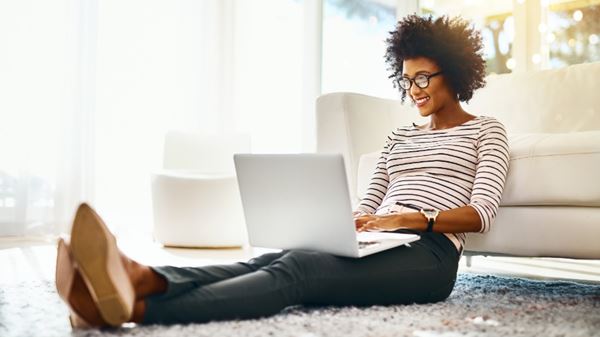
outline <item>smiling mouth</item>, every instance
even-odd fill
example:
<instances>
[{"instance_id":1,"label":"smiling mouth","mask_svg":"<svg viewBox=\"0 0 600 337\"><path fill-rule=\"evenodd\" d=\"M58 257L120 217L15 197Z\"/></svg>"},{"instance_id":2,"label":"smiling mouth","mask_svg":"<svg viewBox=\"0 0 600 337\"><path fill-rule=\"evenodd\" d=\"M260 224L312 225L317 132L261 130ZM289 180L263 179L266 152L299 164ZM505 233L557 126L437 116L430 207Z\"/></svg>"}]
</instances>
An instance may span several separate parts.
<instances>
[{"instance_id":1,"label":"smiling mouth","mask_svg":"<svg viewBox=\"0 0 600 337\"><path fill-rule=\"evenodd\" d=\"M413 99L413 100L418 108L426 104L430 99L430 97L428 96L424 96L424 97Z\"/></svg>"}]
</instances>

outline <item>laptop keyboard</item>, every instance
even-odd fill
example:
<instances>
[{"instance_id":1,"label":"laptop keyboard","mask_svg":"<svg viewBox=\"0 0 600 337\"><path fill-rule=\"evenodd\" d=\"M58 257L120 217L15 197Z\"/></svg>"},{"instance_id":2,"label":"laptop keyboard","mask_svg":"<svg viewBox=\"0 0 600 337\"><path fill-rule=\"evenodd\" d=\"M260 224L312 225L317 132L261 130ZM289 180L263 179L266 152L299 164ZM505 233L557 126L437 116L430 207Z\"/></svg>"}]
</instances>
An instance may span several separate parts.
<instances>
[{"instance_id":1,"label":"laptop keyboard","mask_svg":"<svg viewBox=\"0 0 600 337\"><path fill-rule=\"evenodd\" d=\"M373 247L381 244L380 243L379 241L358 241L358 247L359 249L363 249Z\"/></svg>"}]
</instances>

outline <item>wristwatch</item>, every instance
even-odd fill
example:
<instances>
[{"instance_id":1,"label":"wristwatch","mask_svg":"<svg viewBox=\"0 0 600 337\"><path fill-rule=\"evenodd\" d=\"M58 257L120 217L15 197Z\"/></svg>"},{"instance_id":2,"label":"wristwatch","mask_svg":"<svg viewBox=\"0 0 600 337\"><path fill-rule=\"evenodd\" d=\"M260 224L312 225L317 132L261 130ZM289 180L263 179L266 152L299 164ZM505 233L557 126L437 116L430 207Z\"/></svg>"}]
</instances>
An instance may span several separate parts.
<instances>
[{"instance_id":1,"label":"wristwatch","mask_svg":"<svg viewBox=\"0 0 600 337\"><path fill-rule=\"evenodd\" d=\"M440 211L435 209L420 209L420 213L424 215L427 218L428 222L426 232L432 232L433 225L435 224L436 219L439 214Z\"/></svg>"}]
</instances>

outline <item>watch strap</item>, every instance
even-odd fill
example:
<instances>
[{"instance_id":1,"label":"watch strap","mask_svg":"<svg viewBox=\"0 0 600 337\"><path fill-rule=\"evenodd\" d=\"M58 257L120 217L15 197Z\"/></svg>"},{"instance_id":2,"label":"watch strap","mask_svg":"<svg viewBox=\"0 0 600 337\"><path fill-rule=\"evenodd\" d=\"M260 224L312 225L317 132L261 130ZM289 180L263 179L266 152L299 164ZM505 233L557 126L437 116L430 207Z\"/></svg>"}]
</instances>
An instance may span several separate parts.
<instances>
[{"instance_id":1,"label":"watch strap","mask_svg":"<svg viewBox=\"0 0 600 337\"><path fill-rule=\"evenodd\" d=\"M435 221L434 218L430 218L428 219L428 223L427 227L426 232L432 232L433 226Z\"/></svg>"},{"instance_id":2,"label":"watch strap","mask_svg":"<svg viewBox=\"0 0 600 337\"><path fill-rule=\"evenodd\" d=\"M439 214L439 210L431 209L422 209L421 208L420 213L424 215L427 220L427 225L426 232L431 232L433 231L433 227L435 223L436 219Z\"/></svg>"}]
</instances>

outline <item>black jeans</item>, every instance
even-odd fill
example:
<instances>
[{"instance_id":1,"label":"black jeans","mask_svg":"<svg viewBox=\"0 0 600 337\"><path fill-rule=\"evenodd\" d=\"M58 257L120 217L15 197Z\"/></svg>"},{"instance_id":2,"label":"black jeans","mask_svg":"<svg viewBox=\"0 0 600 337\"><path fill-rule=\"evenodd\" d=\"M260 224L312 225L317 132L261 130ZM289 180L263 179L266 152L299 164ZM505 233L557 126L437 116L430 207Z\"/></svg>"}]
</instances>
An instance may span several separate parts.
<instances>
[{"instance_id":1,"label":"black jeans","mask_svg":"<svg viewBox=\"0 0 600 337\"><path fill-rule=\"evenodd\" d=\"M460 255L452 242L443 234L401 230L400 232L419 233L421 239L406 246L398 247L358 259L341 257L313 251L293 250L265 254L245 262L223 265L184 268L167 266L152 268L168 281L167 293L147 297L144 324L169 324L231 319L255 318L275 314L290 305L349 305L362 306L437 302L448 298L454 286Z\"/></svg>"}]
</instances>

